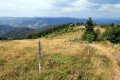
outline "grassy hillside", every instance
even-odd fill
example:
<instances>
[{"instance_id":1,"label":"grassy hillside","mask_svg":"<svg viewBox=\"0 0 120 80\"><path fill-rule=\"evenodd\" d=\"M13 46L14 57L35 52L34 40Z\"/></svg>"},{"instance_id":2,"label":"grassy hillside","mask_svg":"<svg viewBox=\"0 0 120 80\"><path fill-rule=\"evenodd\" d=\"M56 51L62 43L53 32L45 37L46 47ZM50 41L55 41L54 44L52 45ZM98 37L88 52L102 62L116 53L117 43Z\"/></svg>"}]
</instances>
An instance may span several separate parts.
<instances>
[{"instance_id":1,"label":"grassy hillside","mask_svg":"<svg viewBox=\"0 0 120 80\"><path fill-rule=\"evenodd\" d=\"M120 80L120 58L119 60L120 54L120 45L119 43L117 48L112 46L116 45L106 41L100 42L95 42L91 44L89 44L90 46L90 55L88 55L87 47L87 43L80 43L83 41L77 41L83 33L80 28L82 27L75 27L73 32L63 33L57 35L54 33L42 38L40 38L43 49L43 59L41 60L42 66L42 71L43 72L39 73L38 64L38 39L24 40L18 40L0 41L0 79L3 80ZM71 38L73 41L70 49L70 43ZM103 31L104 33L104 29L101 29L101 33Z\"/></svg>"},{"instance_id":2,"label":"grassy hillside","mask_svg":"<svg viewBox=\"0 0 120 80\"><path fill-rule=\"evenodd\" d=\"M12 30L16 29L18 29L12 26L4 25L0 25L0 35L4 34Z\"/></svg>"},{"instance_id":3,"label":"grassy hillside","mask_svg":"<svg viewBox=\"0 0 120 80\"><path fill-rule=\"evenodd\" d=\"M20 28L22 29L18 29L12 30L2 35L3 37L10 38L20 38L26 36L27 36L36 32L38 32L36 30L28 28Z\"/></svg>"}]
</instances>

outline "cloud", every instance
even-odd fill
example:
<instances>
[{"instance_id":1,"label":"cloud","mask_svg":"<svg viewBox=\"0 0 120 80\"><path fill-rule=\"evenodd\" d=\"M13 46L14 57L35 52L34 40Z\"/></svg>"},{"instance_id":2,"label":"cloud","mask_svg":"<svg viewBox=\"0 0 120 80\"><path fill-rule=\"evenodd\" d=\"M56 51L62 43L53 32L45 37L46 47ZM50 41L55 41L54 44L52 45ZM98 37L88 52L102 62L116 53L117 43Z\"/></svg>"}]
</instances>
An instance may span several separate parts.
<instances>
[{"instance_id":1,"label":"cloud","mask_svg":"<svg viewBox=\"0 0 120 80\"><path fill-rule=\"evenodd\" d=\"M90 7L98 5L100 5L93 2L91 2L87 0L78 0L76 1L72 1L74 2L70 3L71 7L65 7L61 10L64 12L69 12L76 11L80 11L89 10Z\"/></svg>"},{"instance_id":2,"label":"cloud","mask_svg":"<svg viewBox=\"0 0 120 80\"><path fill-rule=\"evenodd\" d=\"M104 11L115 12L120 12L120 4L103 4L99 9L100 11Z\"/></svg>"},{"instance_id":3,"label":"cloud","mask_svg":"<svg viewBox=\"0 0 120 80\"><path fill-rule=\"evenodd\" d=\"M106 14L111 14L106 12L110 11L112 15L112 13L116 13L117 15L115 16L119 16L118 12L120 12L120 1L110 0L0 0L0 16L21 16L32 17L36 16L45 17L45 16L50 17L77 17L75 16L80 17L87 16L85 17L92 16L98 17L101 15L97 13L101 13L104 17L104 14L106 17Z\"/></svg>"}]
</instances>

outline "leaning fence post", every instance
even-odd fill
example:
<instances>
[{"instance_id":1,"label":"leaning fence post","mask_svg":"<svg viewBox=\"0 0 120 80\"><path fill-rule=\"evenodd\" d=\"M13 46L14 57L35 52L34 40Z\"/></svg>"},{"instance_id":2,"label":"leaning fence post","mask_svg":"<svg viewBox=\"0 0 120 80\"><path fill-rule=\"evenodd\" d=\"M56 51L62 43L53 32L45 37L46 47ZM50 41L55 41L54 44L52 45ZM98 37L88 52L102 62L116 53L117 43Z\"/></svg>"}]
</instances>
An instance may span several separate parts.
<instances>
[{"instance_id":1,"label":"leaning fence post","mask_svg":"<svg viewBox=\"0 0 120 80\"><path fill-rule=\"evenodd\" d=\"M41 67L40 59L41 55L41 51L40 40L39 41L39 71L40 73L42 68Z\"/></svg>"},{"instance_id":2,"label":"leaning fence post","mask_svg":"<svg viewBox=\"0 0 120 80\"><path fill-rule=\"evenodd\" d=\"M87 42L88 52L88 56L90 53L90 49L88 41Z\"/></svg>"}]
</instances>

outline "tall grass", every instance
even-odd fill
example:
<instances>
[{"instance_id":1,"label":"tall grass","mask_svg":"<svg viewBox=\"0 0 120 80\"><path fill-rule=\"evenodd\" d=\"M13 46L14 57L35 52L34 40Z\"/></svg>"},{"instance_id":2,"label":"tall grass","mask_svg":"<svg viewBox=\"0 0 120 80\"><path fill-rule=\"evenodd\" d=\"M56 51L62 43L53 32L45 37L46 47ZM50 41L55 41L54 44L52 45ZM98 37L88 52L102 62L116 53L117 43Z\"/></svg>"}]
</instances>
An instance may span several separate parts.
<instances>
[{"instance_id":1,"label":"tall grass","mask_svg":"<svg viewBox=\"0 0 120 80\"><path fill-rule=\"evenodd\" d=\"M38 40L18 40L7 42L2 42L0 45L0 78L3 80L8 80L6 79L13 80L21 80L19 79L26 80L68 80L68 79L75 80L94 80L92 79L99 80L104 80L108 79L111 80L112 76L112 75L113 74L109 73L112 67L112 62L107 56L103 55L98 55L97 53L97 49L93 48L95 47L90 47L90 55L88 55L87 49L87 45L78 43L79 42L73 42L72 46L71 47L71 53L69 53L69 47L70 41L66 42L66 40L62 39L52 39L54 40L41 39L41 42L43 46L43 56L44 56L41 62L42 67L42 71L39 75L38 62ZM14 47L13 45L14 43Z\"/></svg>"}]
</instances>

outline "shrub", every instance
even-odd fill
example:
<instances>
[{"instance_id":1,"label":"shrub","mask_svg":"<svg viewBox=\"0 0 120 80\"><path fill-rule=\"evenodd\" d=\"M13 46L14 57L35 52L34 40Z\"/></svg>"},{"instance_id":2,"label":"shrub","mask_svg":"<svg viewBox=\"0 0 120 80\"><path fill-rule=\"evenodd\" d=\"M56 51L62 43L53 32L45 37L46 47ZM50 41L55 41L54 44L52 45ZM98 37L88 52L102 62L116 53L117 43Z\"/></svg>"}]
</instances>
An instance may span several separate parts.
<instances>
[{"instance_id":1,"label":"shrub","mask_svg":"<svg viewBox=\"0 0 120 80\"><path fill-rule=\"evenodd\" d=\"M87 39L87 35L86 31L85 31L81 38L83 39L81 40L86 40Z\"/></svg>"},{"instance_id":2,"label":"shrub","mask_svg":"<svg viewBox=\"0 0 120 80\"><path fill-rule=\"evenodd\" d=\"M87 40L90 44L91 43L94 41L95 37L93 34L94 33L89 33L91 34L87 34Z\"/></svg>"},{"instance_id":3,"label":"shrub","mask_svg":"<svg viewBox=\"0 0 120 80\"><path fill-rule=\"evenodd\" d=\"M111 27L114 27L114 23L111 23Z\"/></svg>"},{"instance_id":4,"label":"shrub","mask_svg":"<svg viewBox=\"0 0 120 80\"><path fill-rule=\"evenodd\" d=\"M80 26L80 23L78 22L77 21L76 26Z\"/></svg>"},{"instance_id":5,"label":"shrub","mask_svg":"<svg viewBox=\"0 0 120 80\"><path fill-rule=\"evenodd\" d=\"M98 40L98 36L100 35L100 30L98 29L95 31L94 32L95 40Z\"/></svg>"},{"instance_id":6,"label":"shrub","mask_svg":"<svg viewBox=\"0 0 120 80\"><path fill-rule=\"evenodd\" d=\"M120 25L116 25L112 27L108 30L107 34L107 38L110 42L115 43L120 43Z\"/></svg>"}]
</instances>

